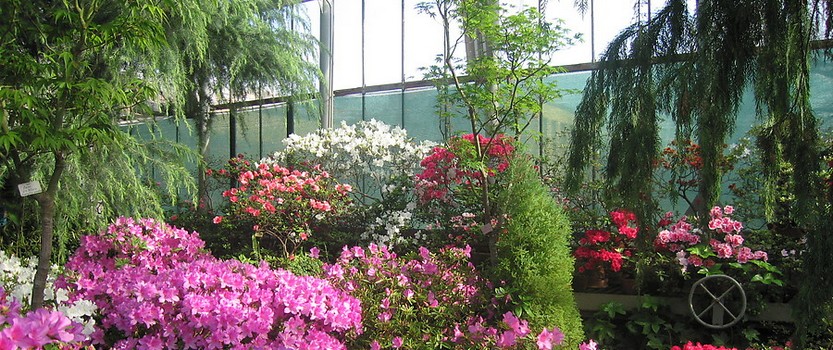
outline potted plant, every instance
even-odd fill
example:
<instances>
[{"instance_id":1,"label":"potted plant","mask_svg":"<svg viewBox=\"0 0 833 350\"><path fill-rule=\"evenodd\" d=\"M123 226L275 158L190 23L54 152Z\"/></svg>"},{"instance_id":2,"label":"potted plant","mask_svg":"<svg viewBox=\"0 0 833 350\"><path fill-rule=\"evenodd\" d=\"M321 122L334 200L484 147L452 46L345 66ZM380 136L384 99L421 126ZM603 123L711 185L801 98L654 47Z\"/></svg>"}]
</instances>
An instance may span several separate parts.
<instances>
[{"instance_id":1,"label":"potted plant","mask_svg":"<svg viewBox=\"0 0 833 350\"><path fill-rule=\"evenodd\" d=\"M768 262L767 252L750 248L743 234L744 228L742 223L732 218L734 207L727 205L723 207L715 206L709 212L709 219L707 227L699 228L688 222L688 218L684 216L672 224L672 214L668 213L660 225L663 229L658 233L654 243L657 253L672 254L684 275L693 271L702 275L728 274L745 283L756 282L766 285L783 286L780 270Z\"/></svg>"},{"instance_id":2,"label":"potted plant","mask_svg":"<svg viewBox=\"0 0 833 350\"><path fill-rule=\"evenodd\" d=\"M587 288L605 288L608 284L608 272L619 272L625 270L633 271L634 267L631 258L634 254L634 242L637 236L638 230L635 224L636 218L633 213L621 208L610 213L610 221L612 229L607 228L586 230L583 237L579 239L577 248L574 253L576 260L578 272L588 277Z\"/></svg>"}]
</instances>

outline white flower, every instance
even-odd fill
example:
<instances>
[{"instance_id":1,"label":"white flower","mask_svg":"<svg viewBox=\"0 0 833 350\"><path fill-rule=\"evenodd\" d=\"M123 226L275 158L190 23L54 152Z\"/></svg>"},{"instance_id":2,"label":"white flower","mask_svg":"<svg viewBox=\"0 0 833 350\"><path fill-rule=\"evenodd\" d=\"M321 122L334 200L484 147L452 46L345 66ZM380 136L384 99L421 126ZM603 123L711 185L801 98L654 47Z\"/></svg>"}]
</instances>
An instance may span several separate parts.
<instances>
[{"instance_id":1,"label":"white flower","mask_svg":"<svg viewBox=\"0 0 833 350\"><path fill-rule=\"evenodd\" d=\"M343 122L339 128L321 130L304 136L293 135L284 139L285 149L274 154L261 162L285 164L290 161L297 162L306 161L318 164L339 182L348 183L357 190L353 192L355 203L364 203L364 211L380 217L368 225L362 237L373 240L377 243L402 243L399 235L403 230L411 226L411 211L415 208L412 177L421 170L420 161L427 156L435 144L428 141L414 143L403 129L374 120L349 125ZM390 207L390 203L407 203L406 207ZM402 200L389 200L391 196L407 196Z\"/></svg>"},{"instance_id":2,"label":"white flower","mask_svg":"<svg viewBox=\"0 0 833 350\"><path fill-rule=\"evenodd\" d=\"M37 259L33 257L22 260L13 255L8 255L0 249L0 285L14 298L24 305L28 305L31 299L34 277L37 267ZM73 321L78 322L84 325L84 335L92 334L94 323L92 317L98 310L92 302L85 300L80 300L72 304L67 304L68 294L66 290L53 288L53 283L61 269L56 265L52 265L51 270L47 278L47 283L44 293L44 300L56 303L58 310L62 312Z\"/></svg>"}]
</instances>

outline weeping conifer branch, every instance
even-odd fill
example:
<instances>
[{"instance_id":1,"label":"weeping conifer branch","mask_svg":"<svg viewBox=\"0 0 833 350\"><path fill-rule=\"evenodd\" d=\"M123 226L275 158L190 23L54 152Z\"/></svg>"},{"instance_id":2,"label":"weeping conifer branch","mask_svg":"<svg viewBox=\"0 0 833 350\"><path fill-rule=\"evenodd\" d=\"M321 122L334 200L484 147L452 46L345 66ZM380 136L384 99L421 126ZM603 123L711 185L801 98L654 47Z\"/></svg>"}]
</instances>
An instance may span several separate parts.
<instances>
[{"instance_id":1,"label":"weeping conifer branch","mask_svg":"<svg viewBox=\"0 0 833 350\"><path fill-rule=\"evenodd\" d=\"M767 155L765 174L770 189L774 188L784 163L790 167L789 185L795 196L796 205L787 216L806 232L810 251L805 261L807 275L796 310L799 339L802 343L826 310L813 305L828 304L833 296L833 282L824 279L822 269L833 264L833 256L827 253L833 246L833 240L821 232L821 227L828 227L832 213L821 197L818 178L820 146L819 123L810 106L809 73L812 40L829 39L833 33L833 9L829 0L779 1L757 0L727 1L700 1L695 13L690 15L683 0L673 0L643 27L632 26L624 30L609 46L587 84L584 97L577 110L569 158L568 189L576 189L583 179L585 169L603 144L603 128L607 126L608 152L606 175L622 203L650 205L642 196L651 196L652 190L646 182L652 172L651 161L658 156L658 125L663 115L669 115L676 125L676 138L681 139L694 137L699 144L703 161L699 190L708 208L719 200L722 174L718 163L724 144L733 133L744 89L753 88L762 127L757 142L760 151ZM649 213L649 208L634 208L637 213ZM774 210L768 210L767 219L775 219Z\"/></svg>"}]
</instances>

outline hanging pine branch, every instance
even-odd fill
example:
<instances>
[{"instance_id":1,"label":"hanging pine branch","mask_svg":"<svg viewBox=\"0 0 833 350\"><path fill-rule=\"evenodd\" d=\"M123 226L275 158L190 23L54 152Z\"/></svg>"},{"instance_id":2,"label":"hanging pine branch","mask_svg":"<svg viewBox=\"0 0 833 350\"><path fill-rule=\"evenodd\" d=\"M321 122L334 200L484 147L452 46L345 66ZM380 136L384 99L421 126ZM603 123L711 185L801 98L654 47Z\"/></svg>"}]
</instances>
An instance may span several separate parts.
<instances>
[{"instance_id":1,"label":"hanging pine branch","mask_svg":"<svg viewBox=\"0 0 833 350\"><path fill-rule=\"evenodd\" d=\"M810 305L831 303L833 284L822 269L833 264L833 257L828 253L833 244L820 230L831 215L829 202L826 207L819 188L819 123L810 106L809 73L812 40L831 38L833 31L833 8L830 0L771 1L767 0L700 1L692 13L683 0L672 0L644 26L636 25L627 28L611 43L601 59L598 70L592 73L577 111L569 158L568 188L576 189L584 179L584 170L607 140L608 153L606 175L622 203L642 205L638 210L646 220L653 191L648 180L653 172L651 161L658 156L658 125L666 114L675 123L677 139L697 138L703 161L699 191L708 208L719 200L722 172L719 163L724 144L733 133L743 92L753 87L763 129L757 144L770 158L764 171L773 189L779 175L779 164L788 164L792 171L789 180L796 204L787 216L806 232L810 251L805 262L807 276L796 310L799 334L803 336L819 323L825 308ZM769 208L774 205L772 193L765 191ZM767 219L774 220L773 210L767 210Z\"/></svg>"}]
</instances>

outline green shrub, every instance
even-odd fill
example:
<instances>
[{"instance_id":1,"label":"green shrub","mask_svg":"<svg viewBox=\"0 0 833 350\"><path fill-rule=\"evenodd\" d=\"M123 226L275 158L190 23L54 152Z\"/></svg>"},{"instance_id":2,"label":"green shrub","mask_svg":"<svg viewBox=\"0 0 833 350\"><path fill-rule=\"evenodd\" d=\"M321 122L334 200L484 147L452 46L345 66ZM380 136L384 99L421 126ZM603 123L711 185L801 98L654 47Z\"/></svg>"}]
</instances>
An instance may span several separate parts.
<instances>
[{"instance_id":1,"label":"green shrub","mask_svg":"<svg viewBox=\"0 0 833 350\"><path fill-rule=\"evenodd\" d=\"M571 233L570 223L566 215L555 201L541 181L529 157L515 157L509 169L510 180L507 186L498 189L498 203L502 213L509 217L506 229L499 237L497 244L498 264L493 272L493 281L506 281L502 287L510 296L515 306L515 312L529 320L532 327L558 326L565 335L564 348L576 348L584 338L581 321L572 291L571 282L574 263L568 244Z\"/></svg>"}]
</instances>

